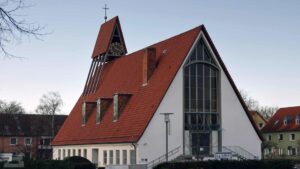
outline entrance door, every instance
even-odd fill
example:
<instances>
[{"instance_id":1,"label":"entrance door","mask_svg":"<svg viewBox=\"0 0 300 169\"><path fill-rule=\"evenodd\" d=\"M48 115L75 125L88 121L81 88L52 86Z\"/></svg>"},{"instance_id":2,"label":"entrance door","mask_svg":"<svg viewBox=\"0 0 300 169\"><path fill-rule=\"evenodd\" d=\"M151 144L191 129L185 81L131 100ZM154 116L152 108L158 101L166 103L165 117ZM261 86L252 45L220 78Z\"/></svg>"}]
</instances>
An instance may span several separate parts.
<instances>
[{"instance_id":1,"label":"entrance door","mask_svg":"<svg viewBox=\"0 0 300 169\"><path fill-rule=\"evenodd\" d=\"M99 152L98 154L98 149L92 149L92 161L97 167L98 165L98 156Z\"/></svg>"},{"instance_id":2,"label":"entrance door","mask_svg":"<svg viewBox=\"0 0 300 169\"><path fill-rule=\"evenodd\" d=\"M205 155L209 155L210 153L210 133L192 133L192 155L199 156Z\"/></svg>"}]
</instances>

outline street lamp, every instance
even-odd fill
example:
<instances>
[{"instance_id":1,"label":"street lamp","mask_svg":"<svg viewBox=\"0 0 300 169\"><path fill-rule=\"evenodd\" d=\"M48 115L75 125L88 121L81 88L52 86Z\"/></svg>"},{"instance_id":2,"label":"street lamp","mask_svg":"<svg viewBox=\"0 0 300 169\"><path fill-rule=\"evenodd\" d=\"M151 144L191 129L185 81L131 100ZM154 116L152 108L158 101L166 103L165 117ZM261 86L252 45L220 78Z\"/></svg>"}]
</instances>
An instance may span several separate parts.
<instances>
[{"instance_id":1,"label":"street lamp","mask_svg":"<svg viewBox=\"0 0 300 169\"><path fill-rule=\"evenodd\" d=\"M164 115L164 120L166 124L166 155L165 153L166 162L168 162L168 135L170 134L169 131L170 117L169 116L175 113L161 113L159 114Z\"/></svg>"}]
</instances>

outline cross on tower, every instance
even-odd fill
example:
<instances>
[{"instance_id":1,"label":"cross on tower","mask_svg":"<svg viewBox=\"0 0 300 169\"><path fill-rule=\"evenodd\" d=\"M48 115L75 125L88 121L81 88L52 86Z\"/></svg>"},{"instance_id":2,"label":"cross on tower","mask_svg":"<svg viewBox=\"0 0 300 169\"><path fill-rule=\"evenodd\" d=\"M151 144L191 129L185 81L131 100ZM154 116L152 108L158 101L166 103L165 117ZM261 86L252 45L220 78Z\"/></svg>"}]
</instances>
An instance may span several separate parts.
<instances>
[{"instance_id":1,"label":"cross on tower","mask_svg":"<svg viewBox=\"0 0 300 169\"><path fill-rule=\"evenodd\" d=\"M101 9L104 9L105 13L105 14L104 18L106 23L107 18L107 10L110 8L107 8L107 4L106 3L104 8Z\"/></svg>"}]
</instances>

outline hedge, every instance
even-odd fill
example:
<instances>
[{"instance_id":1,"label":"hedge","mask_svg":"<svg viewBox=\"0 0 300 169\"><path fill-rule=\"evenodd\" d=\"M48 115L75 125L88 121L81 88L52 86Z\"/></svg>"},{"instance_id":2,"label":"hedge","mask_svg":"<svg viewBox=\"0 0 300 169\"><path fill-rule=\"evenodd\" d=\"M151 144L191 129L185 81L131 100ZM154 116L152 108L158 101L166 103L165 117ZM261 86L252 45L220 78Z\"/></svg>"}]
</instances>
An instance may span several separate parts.
<instances>
[{"instance_id":1,"label":"hedge","mask_svg":"<svg viewBox=\"0 0 300 169\"><path fill-rule=\"evenodd\" d=\"M188 162L178 162L164 163L157 165L159 166L154 167L154 169L293 169L294 165L295 162L290 160L245 160L243 161L208 161Z\"/></svg>"}]
</instances>

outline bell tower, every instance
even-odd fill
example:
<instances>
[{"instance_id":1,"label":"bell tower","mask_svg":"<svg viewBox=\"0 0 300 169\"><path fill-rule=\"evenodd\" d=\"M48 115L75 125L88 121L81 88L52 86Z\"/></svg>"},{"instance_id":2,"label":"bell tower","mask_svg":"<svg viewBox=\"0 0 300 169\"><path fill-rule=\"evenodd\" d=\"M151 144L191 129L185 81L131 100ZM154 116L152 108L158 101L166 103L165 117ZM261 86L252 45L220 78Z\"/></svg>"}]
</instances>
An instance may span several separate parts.
<instances>
[{"instance_id":1,"label":"bell tower","mask_svg":"<svg viewBox=\"0 0 300 169\"><path fill-rule=\"evenodd\" d=\"M94 93L98 89L101 73L105 64L118 58L124 56L127 52L127 51L120 24L118 16L117 16L102 24L98 35L92 55L92 61L87 79L83 93L83 95L87 95L91 93Z\"/></svg>"}]
</instances>

